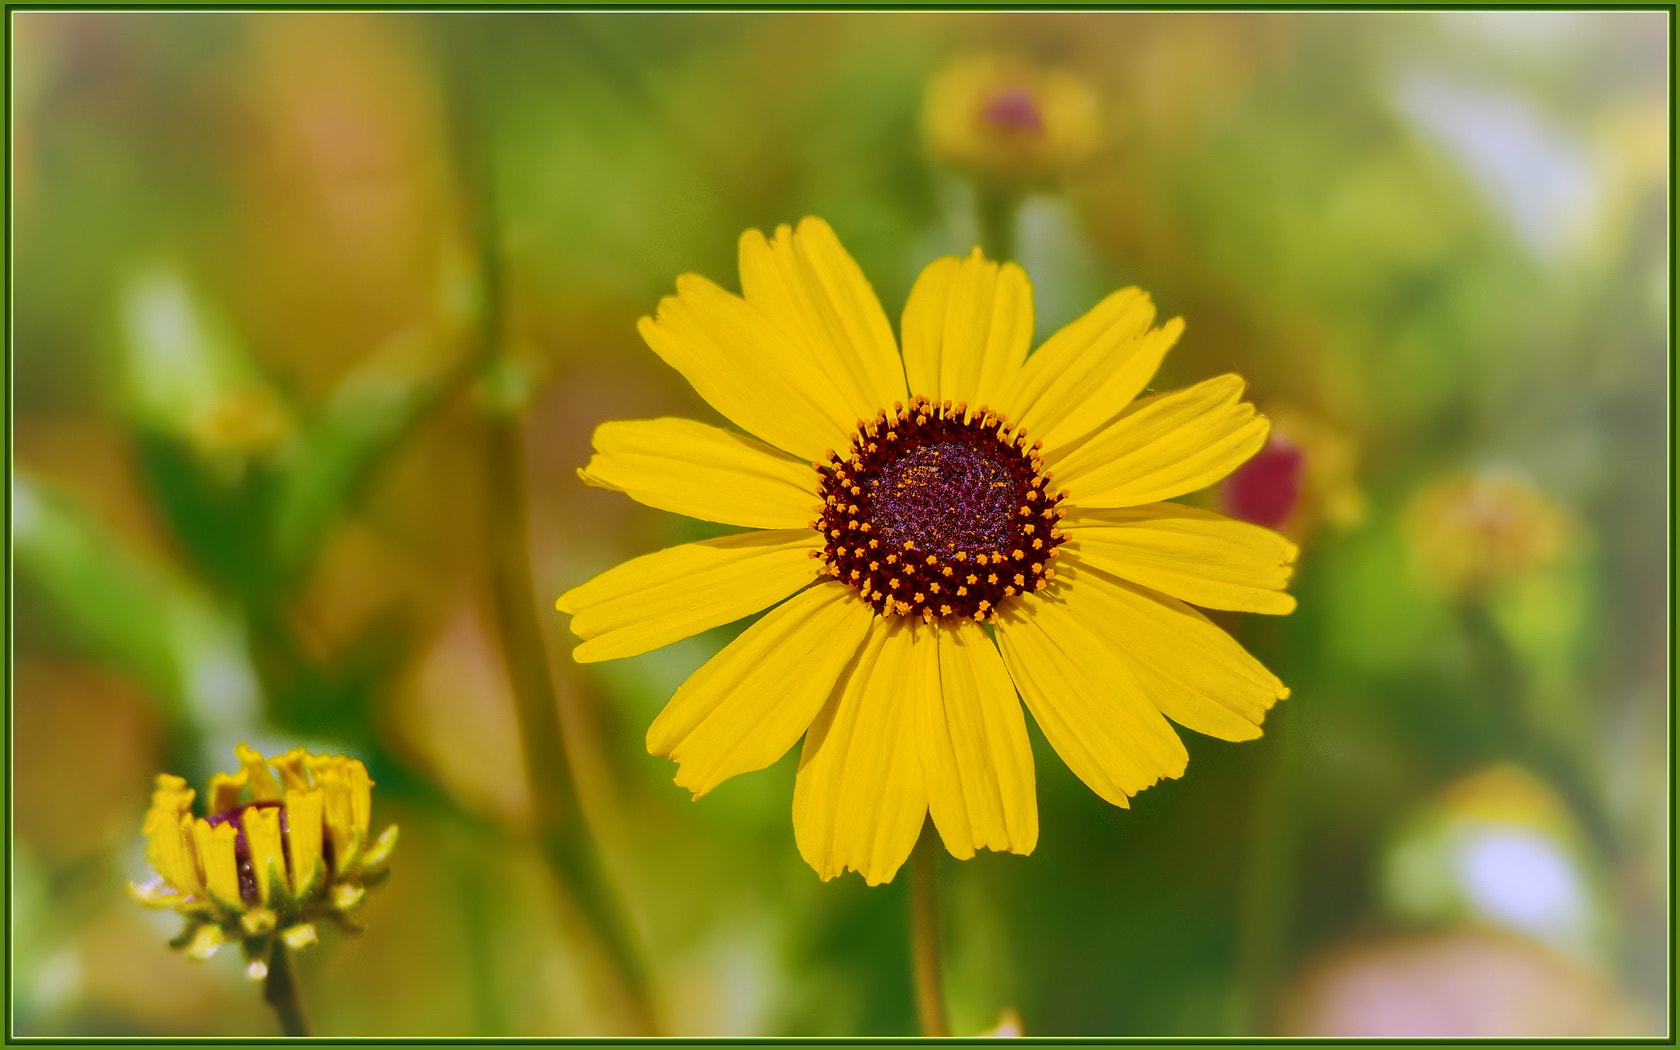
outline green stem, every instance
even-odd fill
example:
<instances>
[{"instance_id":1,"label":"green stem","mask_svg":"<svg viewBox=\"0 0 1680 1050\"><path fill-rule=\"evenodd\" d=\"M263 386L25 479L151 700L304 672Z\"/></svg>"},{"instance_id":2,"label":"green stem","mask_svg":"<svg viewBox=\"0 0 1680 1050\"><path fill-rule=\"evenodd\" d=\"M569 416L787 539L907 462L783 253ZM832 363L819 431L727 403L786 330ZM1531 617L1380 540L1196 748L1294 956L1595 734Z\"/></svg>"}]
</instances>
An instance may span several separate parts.
<instances>
[{"instance_id":1,"label":"green stem","mask_svg":"<svg viewBox=\"0 0 1680 1050\"><path fill-rule=\"evenodd\" d=\"M916 1005L921 1035L942 1037L950 1034L943 996L939 924L939 859L942 848L936 831L930 821L925 823L911 858L910 886L911 898L911 947Z\"/></svg>"},{"instance_id":2,"label":"green stem","mask_svg":"<svg viewBox=\"0 0 1680 1050\"><path fill-rule=\"evenodd\" d=\"M1240 982L1235 992L1228 1034L1241 1037L1257 1036L1269 1025L1269 1013L1281 983L1291 924L1296 842L1288 807L1295 776L1296 734L1290 728L1297 711L1286 708L1272 712L1265 736L1271 741L1270 761L1263 767L1252 801L1248 858L1238 904L1236 935L1237 970Z\"/></svg>"},{"instance_id":3,"label":"green stem","mask_svg":"<svg viewBox=\"0 0 1680 1050\"><path fill-rule=\"evenodd\" d=\"M624 915L606 877L599 849L583 812L536 613L539 605L530 564L524 446L519 405L497 397L485 413L485 458L494 604L515 704L525 770L543 855L558 883L579 912L622 991L640 1034L658 1035L659 1027L647 976ZM457 77L454 95L456 147L472 213L479 285L477 353L486 380L518 367L507 350L505 306L493 180L488 149L479 124L486 109L479 95L484 54L477 22L455 30Z\"/></svg>"},{"instance_id":4,"label":"green stem","mask_svg":"<svg viewBox=\"0 0 1680 1050\"><path fill-rule=\"evenodd\" d=\"M618 905L603 872L600 854L583 814L534 609L537 605L528 553L527 512L523 482L524 450L516 418L497 412L489 416L486 467L490 480L493 577L496 610L515 701L525 766L544 857L583 916L626 996L644 1035L658 1032L647 978Z\"/></svg>"},{"instance_id":5,"label":"green stem","mask_svg":"<svg viewBox=\"0 0 1680 1050\"><path fill-rule=\"evenodd\" d=\"M296 985L293 978L286 947L279 938L275 937L272 944L264 986L264 998L275 1011L279 1019L283 1033L290 1037L306 1037L310 1035L302 1012Z\"/></svg>"},{"instance_id":6,"label":"green stem","mask_svg":"<svg viewBox=\"0 0 1680 1050\"><path fill-rule=\"evenodd\" d=\"M1017 214L1021 198L1017 190L977 186L977 211L981 247L994 259L1004 262L1015 258L1015 239Z\"/></svg>"},{"instance_id":7,"label":"green stem","mask_svg":"<svg viewBox=\"0 0 1680 1050\"><path fill-rule=\"evenodd\" d=\"M1502 736L1499 744L1506 754L1524 763L1558 789L1575 813L1580 816L1594 845L1607 857L1616 857L1620 849L1613 820L1596 786L1602 779L1584 748L1586 737L1569 738L1545 732L1531 711L1528 680L1521 659L1496 621L1484 595L1469 597L1459 608L1460 627L1469 645L1474 681L1497 722Z\"/></svg>"}]
</instances>

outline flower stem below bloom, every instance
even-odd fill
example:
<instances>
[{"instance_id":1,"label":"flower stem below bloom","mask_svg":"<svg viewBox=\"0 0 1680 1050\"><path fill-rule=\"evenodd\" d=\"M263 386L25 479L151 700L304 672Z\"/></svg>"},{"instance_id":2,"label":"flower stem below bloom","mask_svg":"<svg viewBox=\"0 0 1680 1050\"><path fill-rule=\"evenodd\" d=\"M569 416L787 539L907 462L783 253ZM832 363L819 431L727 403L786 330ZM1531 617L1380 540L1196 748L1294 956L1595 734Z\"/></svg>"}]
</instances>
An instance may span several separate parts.
<instances>
[{"instance_id":1,"label":"flower stem below bloom","mask_svg":"<svg viewBox=\"0 0 1680 1050\"><path fill-rule=\"evenodd\" d=\"M982 186L977 186L977 214L981 247L992 258L1001 262L1014 260L1015 255L1015 233L1020 194L1017 190Z\"/></svg>"},{"instance_id":2,"label":"flower stem below bloom","mask_svg":"<svg viewBox=\"0 0 1680 1050\"><path fill-rule=\"evenodd\" d=\"M911 898L911 941L915 994L920 1031L923 1036L946 1036L950 1035L943 997L939 931L938 888L940 842L930 820L924 826L911 858L910 886Z\"/></svg>"},{"instance_id":3,"label":"flower stem below bloom","mask_svg":"<svg viewBox=\"0 0 1680 1050\"><path fill-rule=\"evenodd\" d=\"M275 1011L279 1019L283 1033L291 1037L306 1037L310 1034L303 1015L289 961L288 950L279 937L274 937L264 984L264 998Z\"/></svg>"}]
</instances>

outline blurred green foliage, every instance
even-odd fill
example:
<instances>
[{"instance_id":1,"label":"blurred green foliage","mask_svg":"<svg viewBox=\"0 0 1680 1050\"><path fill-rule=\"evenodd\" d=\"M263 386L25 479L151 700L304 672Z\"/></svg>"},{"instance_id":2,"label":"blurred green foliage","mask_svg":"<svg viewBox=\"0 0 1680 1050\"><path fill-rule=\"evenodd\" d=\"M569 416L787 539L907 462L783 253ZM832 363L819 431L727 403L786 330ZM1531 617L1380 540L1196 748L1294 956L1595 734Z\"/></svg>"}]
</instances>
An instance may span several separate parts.
<instances>
[{"instance_id":1,"label":"blurred green foliage","mask_svg":"<svg viewBox=\"0 0 1680 1050\"><path fill-rule=\"evenodd\" d=\"M1523 994L1582 1004L1575 1029L1464 1034L1654 1033L1667 1013L1666 322L1669 116L1660 14L1519 11L1432 14L21 14L14 16L14 1016L19 1034L267 1034L270 1021L227 959L199 966L168 952L158 926L122 898L122 880L143 876L137 839L152 772L198 777L229 763L229 744L345 748L379 780L376 818L403 825L391 886L369 903L366 932L300 960L307 1005L324 1034L608 1034L628 1028L573 906L542 876L490 586L483 412L520 412L534 588L551 596L629 555L719 532L583 486L573 474L599 421L670 414L716 417L641 345L634 325L681 272L732 284L739 233L817 213L831 222L895 316L919 268L978 236L972 192L926 160L916 137L922 86L947 56L1017 48L1088 77L1103 103L1105 145L1059 192L1028 199L1018 233L1043 336L1129 283L1146 287L1189 331L1156 383L1164 388L1235 368L1261 404L1308 414L1347 436L1370 511L1357 527L1321 526L1303 538L1299 612L1281 621L1226 618L1295 691L1251 745L1190 739L1184 780L1159 784L1120 812L1088 792L1036 735L1040 848L947 865L948 969L953 1026L974 1034L1013 1007L1031 1035L1308 1034L1382 1011L1344 998L1370 967L1403 1000L1406 977L1379 968L1405 937L1504 925L1535 958L1568 951L1478 903L1444 828L1478 827L1456 786L1491 768L1516 769L1581 875L1571 906L1612 932L1570 961L1566 989L1523 984ZM913 1028L903 882L821 884L799 858L790 833L793 755L696 803L642 747L644 729L676 686L741 624L637 658L583 669L570 661L564 618L536 608L590 819L677 1034L901 1035ZM1577 529L1557 562L1471 601L1430 590L1405 519L1417 493L1489 466L1526 476L1569 514ZM507 362L482 376L471 337L484 305L470 231L493 199ZM1486 959L1459 978L1468 995L1503 979Z\"/></svg>"}]
</instances>

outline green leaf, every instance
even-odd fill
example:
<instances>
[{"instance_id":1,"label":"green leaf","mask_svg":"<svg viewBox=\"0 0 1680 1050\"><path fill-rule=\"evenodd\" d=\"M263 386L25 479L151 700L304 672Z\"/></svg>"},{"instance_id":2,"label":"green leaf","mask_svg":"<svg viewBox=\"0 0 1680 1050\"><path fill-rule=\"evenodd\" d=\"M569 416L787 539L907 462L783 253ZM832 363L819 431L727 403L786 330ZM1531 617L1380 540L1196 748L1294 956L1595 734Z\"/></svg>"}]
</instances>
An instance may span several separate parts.
<instances>
[{"instance_id":1,"label":"green leaf","mask_svg":"<svg viewBox=\"0 0 1680 1050\"><path fill-rule=\"evenodd\" d=\"M290 424L285 408L228 321L203 298L186 276L171 266L161 265L131 274L119 303L118 374L122 399L129 417L146 430L172 435L231 472L248 458L272 452L283 444Z\"/></svg>"},{"instance_id":2,"label":"green leaf","mask_svg":"<svg viewBox=\"0 0 1680 1050\"><path fill-rule=\"evenodd\" d=\"M135 678L172 718L188 722L211 735L252 724L259 707L260 686L248 659L241 624L188 580L134 552L83 508L20 472L14 476L12 494L13 541L23 609L39 600L51 628L89 656Z\"/></svg>"}]
</instances>

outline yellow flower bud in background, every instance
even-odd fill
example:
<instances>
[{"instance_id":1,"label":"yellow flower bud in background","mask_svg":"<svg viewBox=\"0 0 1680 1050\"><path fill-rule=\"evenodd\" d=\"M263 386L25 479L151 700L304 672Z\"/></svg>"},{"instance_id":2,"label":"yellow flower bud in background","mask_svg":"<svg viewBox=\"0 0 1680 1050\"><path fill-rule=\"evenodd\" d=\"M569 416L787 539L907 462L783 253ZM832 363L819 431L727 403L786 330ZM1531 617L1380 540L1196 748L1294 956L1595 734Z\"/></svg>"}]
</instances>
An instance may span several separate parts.
<instances>
[{"instance_id":1,"label":"yellow flower bud in background","mask_svg":"<svg viewBox=\"0 0 1680 1050\"><path fill-rule=\"evenodd\" d=\"M1026 188L1066 174L1090 156L1100 139L1096 94L1084 80L1067 70L1042 65L1021 56L988 54L964 57L949 62L935 75L927 91L923 116L923 137L934 160L958 169L986 186L1001 188Z\"/></svg>"},{"instance_id":2,"label":"yellow flower bud in background","mask_svg":"<svg viewBox=\"0 0 1680 1050\"><path fill-rule=\"evenodd\" d=\"M1473 597L1498 584L1514 580L1551 564L1563 551L1571 528L1568 513L1522 478L1498 474L1485 474L1446 481L1432 486L1415 497L1405 520L1416 572L1427 583L1452 597Z\"/></svg>"},{"instance_id":3,"label":"yellow flower bud in background","mask_svg":"<svg viewBox=\"0 0 1680 1050\"><path fill-rule=\"evenodd\" d=\"M324 919L352 931L359 928L350 920L368 888L383 881L398 832L394 825L370 839L371 781L362 762L342 756L311 754L299 748L270 760L243 744L235 750L243 766L237 773L213 775L209 784L205 817L193 815L194 792L181 777L159 773L142 829L155 877L142 885L130 885L131 896L148 907L173 909L187 920L182 932L171 944L196 958L209 958L228 940L239 941L252 965L247 972L256 979L267 974L265 960L276 936L293 950L317 943L316 923Z\"/></svg>"},{"instance_id":4,"label":"yellow flower bud in background","mask_svg":"<svg viewBox=\"0 0 1680 1050\"><path fill-rule=\"evenodd\" d=\"M262 459L280 450L292 437L295 425L284 404L270 391L262 387L251 387L224 393L187 419L185 426L188 438L195 450L206 459L225 459L240 462Z\"/></svg>"}]
</instances>

